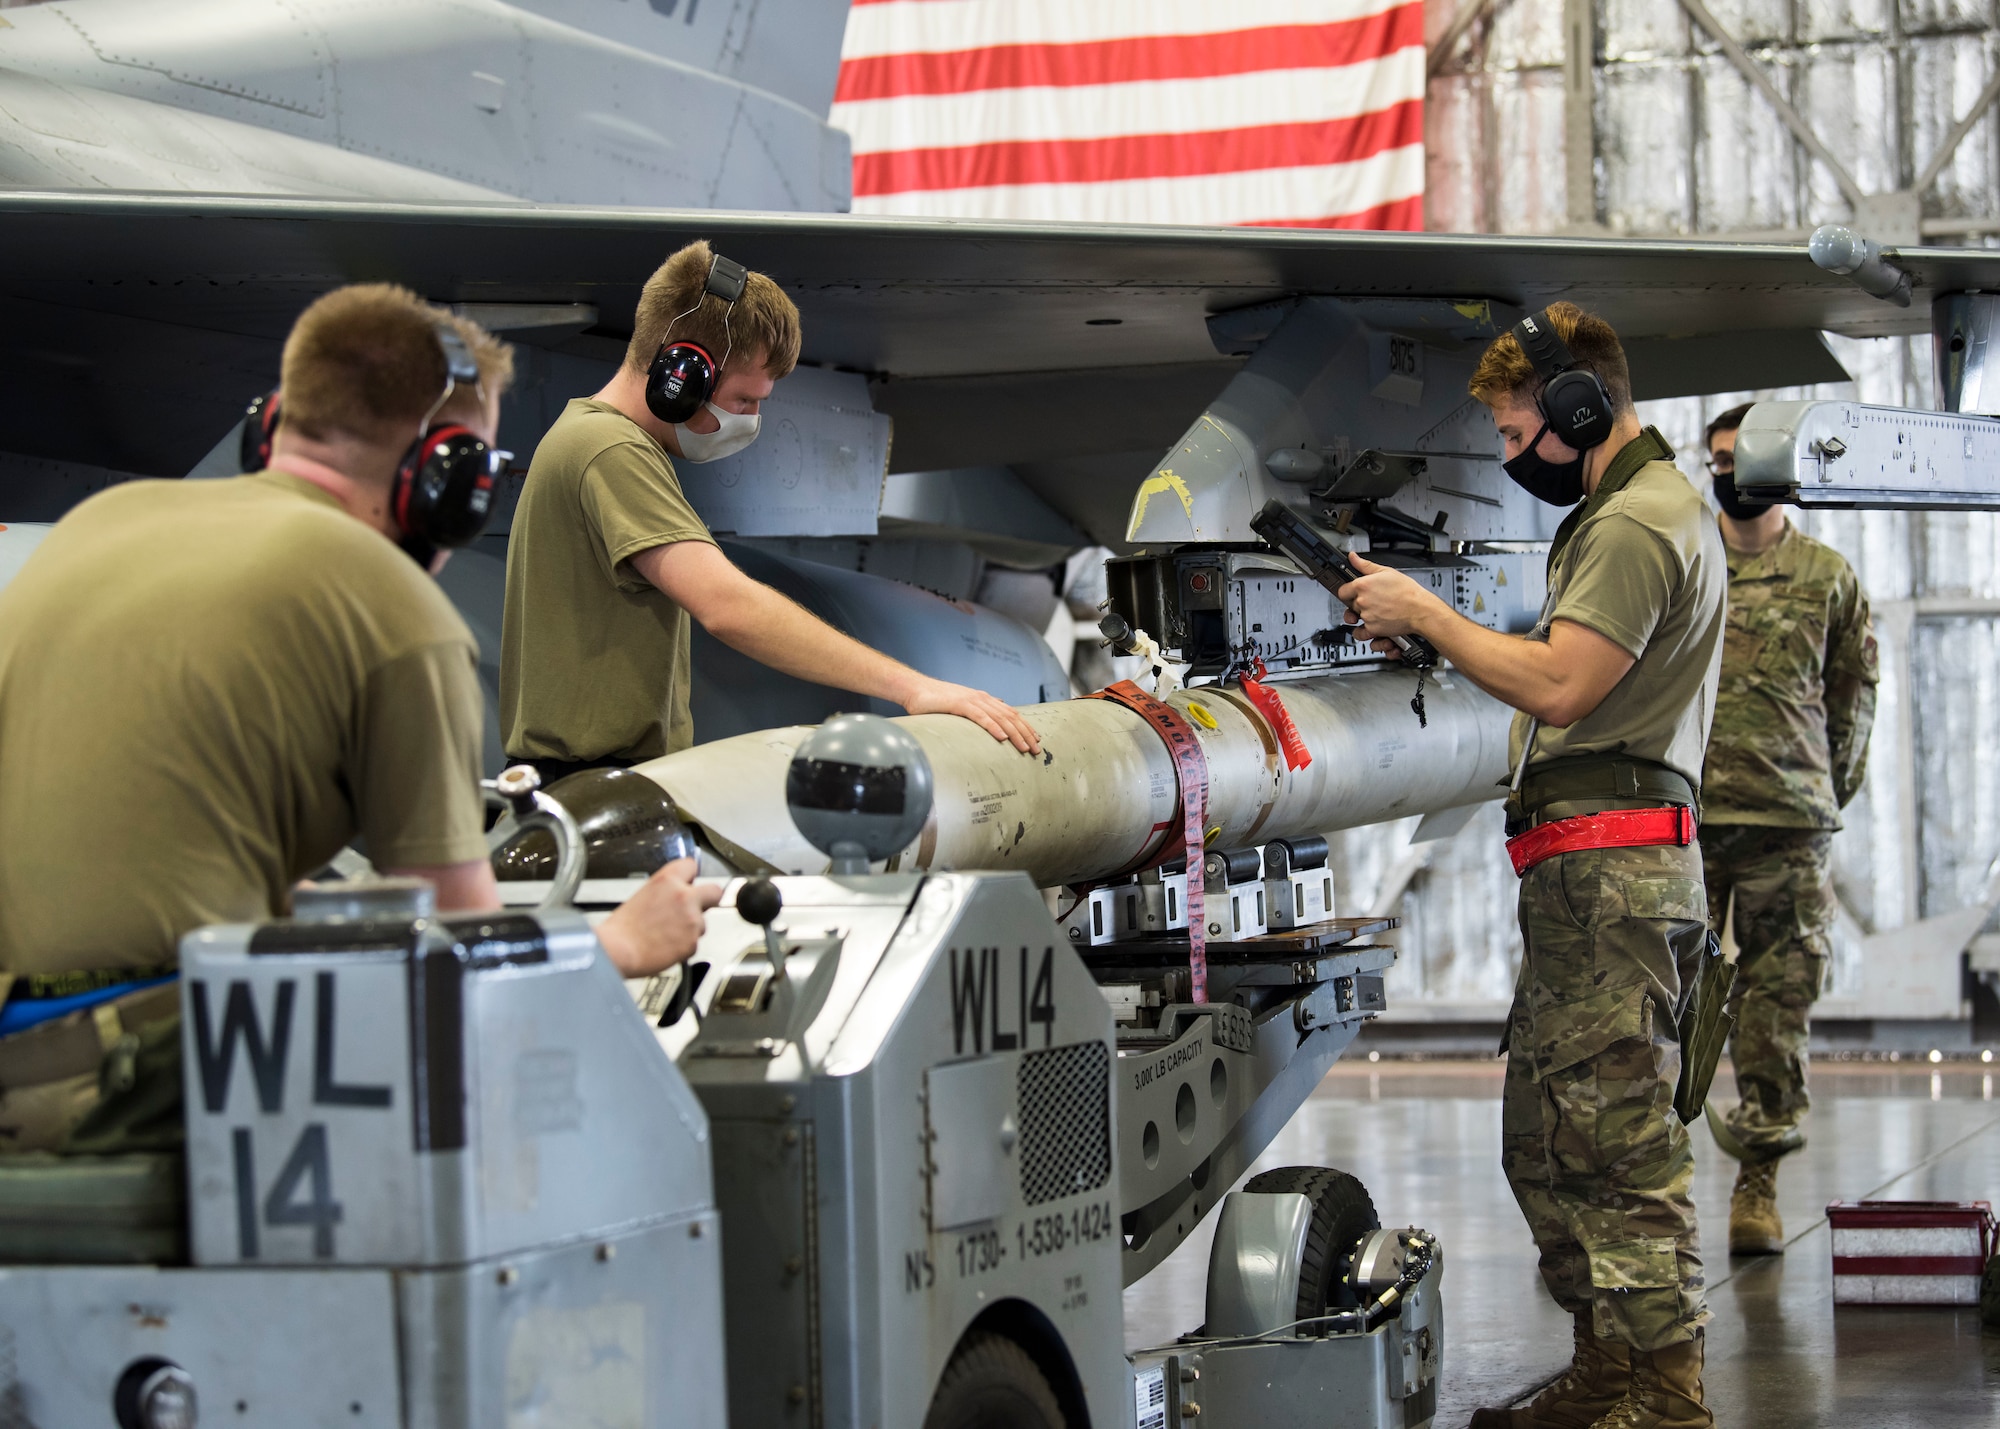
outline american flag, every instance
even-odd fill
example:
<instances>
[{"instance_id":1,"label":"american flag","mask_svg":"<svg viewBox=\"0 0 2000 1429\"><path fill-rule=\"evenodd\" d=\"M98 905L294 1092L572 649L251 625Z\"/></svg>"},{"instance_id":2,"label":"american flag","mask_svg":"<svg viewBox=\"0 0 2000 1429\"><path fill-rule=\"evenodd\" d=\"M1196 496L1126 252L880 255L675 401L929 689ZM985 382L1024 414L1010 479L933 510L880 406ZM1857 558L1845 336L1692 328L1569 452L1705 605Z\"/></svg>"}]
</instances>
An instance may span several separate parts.
<instances>
[{"instance_id":1,"label":"american flag","mask_svg":"<svg viewBox=\"0 0 2000 1429\"><path fill-rule=\"evenodd\" d=\"M1080 221L1415 229L1422 228L1424 47L1422 0L898 0L852 0L832 121L854 139L853 208L862 213Z\"/></svg>"}]
</instances>

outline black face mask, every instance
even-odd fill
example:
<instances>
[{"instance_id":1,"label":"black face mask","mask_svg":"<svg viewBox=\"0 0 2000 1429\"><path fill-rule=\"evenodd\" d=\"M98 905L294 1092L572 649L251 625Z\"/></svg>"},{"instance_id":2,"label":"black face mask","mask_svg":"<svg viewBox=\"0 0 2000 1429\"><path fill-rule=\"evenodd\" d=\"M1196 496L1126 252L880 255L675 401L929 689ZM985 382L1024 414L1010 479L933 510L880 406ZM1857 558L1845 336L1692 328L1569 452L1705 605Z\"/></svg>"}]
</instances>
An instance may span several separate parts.
<instances>
[{"instance_id":1,"label":"black face mask","mask_svg":"<svg viewBox=\"0 0 2000 1429\"><path fill-rule=\"evenodd\" d=\"M1775 503L1745 501L1739 497L1735 483L1733 471L1713 473L1713 487L1718 505L1723 512L1734 520L1745 522L1753 521L1772 508Z\"/></svg>"},{"instance_id":2,"label":"black face mask","mask_svg":"<svg viewBox=\"0 0 2000 1429\"><path fill-rule=\"evenodd\" d=\"M1559 507L1573 506L1584 498L1584 458L1581 453L1572 461L1565 463L1549 462L1538 454L1539 443L1550 429L1545 421L1536 436L1518 456L1504 463L1506 474L1528 493L1540 500Z\"/></svg>"}]
</instances>

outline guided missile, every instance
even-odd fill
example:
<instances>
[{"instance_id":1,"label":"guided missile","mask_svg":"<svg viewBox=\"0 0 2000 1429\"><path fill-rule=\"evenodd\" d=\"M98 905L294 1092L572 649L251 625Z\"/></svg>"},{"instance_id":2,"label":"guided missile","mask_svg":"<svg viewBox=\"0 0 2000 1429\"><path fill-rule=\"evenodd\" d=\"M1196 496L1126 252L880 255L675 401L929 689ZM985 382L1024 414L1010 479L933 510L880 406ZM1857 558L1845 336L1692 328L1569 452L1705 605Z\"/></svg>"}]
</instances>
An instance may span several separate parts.
<instances>
[{"instance_id":1,"label":"guided missile","mask_svg":"<svg viewBox=\"0 0 2000 1429\"><path fill-rule=\"evenodd\" d=\"M1499 797L1506 775L1508 710L1452 671L1434 672L1426 699L1428 724L1422 728L1409 705L1417 676L1406 668L1305 678L1273 684L1313 760L1304 769L1287 769L1277 732L1239 688L1203 685L1166 697L1192 728L1207 764L1206 823L1209 847L1241 847L1473 804ZM1042 887L1081 883L1145 866L1172 840L1182 791L1176 764L1161 736L1136 713L1108 699L1075 699L1028 707L1022 712L1042 737L1042 754L1026 756L956 716L926 715L896 719L921 744L932 768L936 802L922 833L895 861L903 869L964 871L1020 869ZM694 747L638 766L638 772L657 782L720 856L743 870L822 873L828 860L801 837L787 813L786 767L812 726L797 726L752 733Z\"/></svg>"}]
</instances>

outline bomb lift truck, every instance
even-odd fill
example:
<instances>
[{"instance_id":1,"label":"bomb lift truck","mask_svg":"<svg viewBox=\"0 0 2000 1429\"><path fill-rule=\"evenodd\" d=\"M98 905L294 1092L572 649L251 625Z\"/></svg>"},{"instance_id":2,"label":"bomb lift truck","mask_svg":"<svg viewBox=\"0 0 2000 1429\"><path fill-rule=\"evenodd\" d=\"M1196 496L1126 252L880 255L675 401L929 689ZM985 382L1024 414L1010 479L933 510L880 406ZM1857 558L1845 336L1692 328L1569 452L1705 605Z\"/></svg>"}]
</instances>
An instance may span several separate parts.
<instances>
[{"instance_id":1,"label":"bomb lift truck","mask_svg":"<svg viewBox=\"0 0 2000 1429\"><path fill-rule=\"evenodd\" d=\"M302 897L293 920L198 930L182 944L188 1130L185 1226L135 1226L114 1205L44 1207L52 1263L0 1268L0 1416L44 1429L285 1426L955 1429L999 1423L1049 1429L1161 1429L1216 1425L1419 1427L1432 1420L1442 1356L1439 1244L1421 1229L1382 1229L1359 1181L1324 1167L1271 1170L1228 1192L1376 1009L1392 950L1367 941L1389 922L1326 918L1324 847L1287 847L1197 873L1218 890L1314 913L1209 941L1206 1001L1190 1000L1185 871L1116 892L1133 937L1094 943L1088 899L1060 925L1024 875L869 873L869 862L905 846L930 807L923 751L889 722L853 715L823 726L799 751L788 787L794 820L833 861L829 876L737 880L686 968L628 989L598 951L588 917L629 885L585 876L592 835L524 770L504 775L503 841L534 824L554 840L553 879L507 886L528 905L480 916L435 916L425 886L356 882ZM1121 1294L1219 1206L1204 1324L1172 1345L1126 1354ZM0 1207L17 1223L62 1167L1 1168Z\"/></svg>"}]
</instances>

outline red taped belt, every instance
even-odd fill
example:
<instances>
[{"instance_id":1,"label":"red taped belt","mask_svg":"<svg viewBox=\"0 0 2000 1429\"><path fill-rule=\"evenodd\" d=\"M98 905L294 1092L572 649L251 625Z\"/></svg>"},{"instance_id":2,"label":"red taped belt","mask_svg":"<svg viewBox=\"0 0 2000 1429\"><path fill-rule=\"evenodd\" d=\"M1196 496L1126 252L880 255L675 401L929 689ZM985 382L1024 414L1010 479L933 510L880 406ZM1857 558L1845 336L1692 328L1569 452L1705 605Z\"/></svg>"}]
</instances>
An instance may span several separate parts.
<instances>
[{"instance_id":1,"label":"red taped belt","mask_svg":"<svg viewBox=\"0 0 2000 1429\"><path fill-rule=\"evenodd\" d=\"M1206 1003L1206 941L1207 931L1203 867L1205 810L1208 779L1205 756L1192 727L1177 710L1143 691L1131 681L1119 681L1093 696L1118 703L1141 717L1162 737L1176 766L1181 795L1182 823L1179 835L1162 848L1158 861L1165 862L1184 849L1187 860L1186 906L1190 947L1191 1002Z\"/></svg>"},{"instance_id":2,"label":"red taped belt","mask_svg":"<svg viewBox=\"0 0 2000 1429\"><path fill-rule=\"evenodd\" d=\"M1558 820L1538 826L1508 840L1506 846L1518 877L1548 858L1571 852L1594 849L1669 845L1685 847L1693 843L1697 834L1693 811L1688 805L1650 809L1616 810Z\"/></svg>"}]
</instances>

